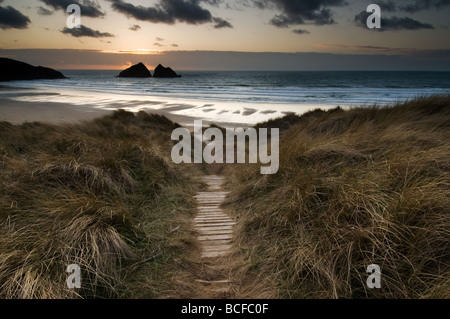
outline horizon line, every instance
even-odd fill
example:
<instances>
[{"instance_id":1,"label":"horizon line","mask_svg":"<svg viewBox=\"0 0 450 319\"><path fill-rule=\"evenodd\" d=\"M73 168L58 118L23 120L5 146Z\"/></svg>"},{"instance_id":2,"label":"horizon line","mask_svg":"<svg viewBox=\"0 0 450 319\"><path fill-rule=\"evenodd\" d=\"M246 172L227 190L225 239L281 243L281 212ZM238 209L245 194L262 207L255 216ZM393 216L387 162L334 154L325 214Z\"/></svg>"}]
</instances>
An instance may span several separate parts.
<instances>
[{"instance_id":1,"label":"horizon line","mask_svg":"<svg viewBox=\"0 0 450 319\"><path fill-rule=\"evenodd\" d=\"M429 50L409 52L396 52L355 53L297 52L293 53L283 52L254 52L232 51L207 51L203 50L189 51L178 50L153 52L146 54L136 54L131 51L123 52L119 54L99 50L77 49L0 49L0 56L26 62L33 65L41 65L56 69L73 70L123 70L142 61L150 70L159 64L171 67L178 71L315 71L450 71L450 50Z\"/></svg>"},{"instance_id":2,"label":"horizon line","mask_svg":"<svg viewBox=\"0 0 450 319\"><path fill-rule=\"evenodd\" d=\"M349 72L436 72L449 73L450 70L429 70L415 69L407 70L397 69L399 70L391 69L382 69L378 70L364 69L355 70L349 69L332 69L326 70L322 69L312 70L300 69L294 70L272 69L253 69L249 70L241 69L226 69L228 70L220 69L177 69L177 71L194 72L286 72ZM63 71L120 71L125 70L122 68L103 68L105 69L99 68L58 68L58 70ZM148 70L151 71L152 67Z\"/></svg>"}]
</instances>

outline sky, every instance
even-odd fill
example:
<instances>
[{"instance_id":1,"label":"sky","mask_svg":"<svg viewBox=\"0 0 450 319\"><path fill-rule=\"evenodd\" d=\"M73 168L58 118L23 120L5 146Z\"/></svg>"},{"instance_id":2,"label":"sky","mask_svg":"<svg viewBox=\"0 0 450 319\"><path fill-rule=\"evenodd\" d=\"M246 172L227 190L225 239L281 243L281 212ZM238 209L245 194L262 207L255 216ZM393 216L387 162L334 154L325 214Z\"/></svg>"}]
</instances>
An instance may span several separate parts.
<instances>
[{"instance_id":1,"label":"sky","mask_svg":"<svg viewBox=\"0 0 450 319\"><path fill-rule=\"evenodd\" d=\"M13 58L37 65L43 65L59 69L121 69L142 61L151 69L159 63L166 63L178 70L401 70L450 70L450 0L402 0L396 1L324 0L39 0L0 0L0 56ZM381 29L369 29L366 24L367 16L366 8L370 4L378 4L381 9ZM69 4L79 4L81 11L81 28L73 28L66 22L72 13L66 11Z\"/></svg>"}]
</instances>

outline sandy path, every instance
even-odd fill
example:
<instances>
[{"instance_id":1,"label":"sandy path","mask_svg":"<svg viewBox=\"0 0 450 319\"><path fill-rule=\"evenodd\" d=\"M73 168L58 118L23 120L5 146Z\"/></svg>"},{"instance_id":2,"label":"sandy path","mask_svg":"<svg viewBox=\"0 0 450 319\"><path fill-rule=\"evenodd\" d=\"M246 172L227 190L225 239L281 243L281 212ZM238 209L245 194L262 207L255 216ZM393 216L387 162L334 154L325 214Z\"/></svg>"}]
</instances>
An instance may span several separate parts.
<instances>
[{"instance_id":1,"label":"sandy path","mask_svg":"<svg viewBox=\"0 0 450 319\"><path fill-rule=\"evenodd\" d=\"M231 288L232 285L229 279L229 273L227 257L232 246L233 230L235 223L233 219L228 216L224 210L219 207L222 202L228 193L222 189L223 177L215 175L208 175L203 177L203 181L208 185L207 191L199 192L195 197L198 203L198 213L194 219L195 227L199 234L197 238L200 244L200 252L202 261L205 267L212 270L213 275L206 280L198 279L196 280L199 285L199 292L201 298L229 298L232 294Z\"/></svg>"}]
</instances>

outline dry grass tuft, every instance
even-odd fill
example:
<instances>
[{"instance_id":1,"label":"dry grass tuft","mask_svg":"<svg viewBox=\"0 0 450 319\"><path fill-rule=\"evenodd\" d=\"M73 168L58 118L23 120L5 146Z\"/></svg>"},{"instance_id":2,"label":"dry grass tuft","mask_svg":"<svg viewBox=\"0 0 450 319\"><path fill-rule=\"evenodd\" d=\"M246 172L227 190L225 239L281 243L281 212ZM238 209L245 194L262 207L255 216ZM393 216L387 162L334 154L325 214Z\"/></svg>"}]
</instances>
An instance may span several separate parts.
<instances>
[{"instance_id":1,"label":"dry grass tuft","mask_svg":"<svg viewBox=\"0 0 450 319\"><path fill-rule=\"evenodd\" d=\"M178 125L163 117L142 112L135 114L121 110L109 116L77 125L59 126L36 123L14 125L4 122L0 123L0 271L0 298L94 298L160 297L172 291L170 275L174 271L173 262L189 244L190 230L189 218L195 206L192 196L194 189L183 169L174 165L170 159L170 132ZM82 288L73 290L67 288L65 270L70 263L81 266Z\"/></svg>"},{"instance_id":2,"label":"dry grass tuft","mask_svg":"<svg viewBox=\"0 0 450 319\"><path fill-rule=\"evenodd\" d=\"M311 112L294 120L290 114L287 127L280 138L280 169L276 175L264 176L259 174L259 165L236 165L227 171L231 180L229 187L232 191L227 203L238 219L237 240L240 252L246 256L246 264L236 270L237 277L245 274L252 280L242 293L245 298L257 291L272 291L272 297L297 298L448 298L450 293L450 154L450 95L419 98L389 107L356 108L346 111L339 109ZM381 289L368 289L366 267L371 264L378 264L382 270ZM281 119L270 122L270 126L287 124Z\"/></svg>"}]
</instances>

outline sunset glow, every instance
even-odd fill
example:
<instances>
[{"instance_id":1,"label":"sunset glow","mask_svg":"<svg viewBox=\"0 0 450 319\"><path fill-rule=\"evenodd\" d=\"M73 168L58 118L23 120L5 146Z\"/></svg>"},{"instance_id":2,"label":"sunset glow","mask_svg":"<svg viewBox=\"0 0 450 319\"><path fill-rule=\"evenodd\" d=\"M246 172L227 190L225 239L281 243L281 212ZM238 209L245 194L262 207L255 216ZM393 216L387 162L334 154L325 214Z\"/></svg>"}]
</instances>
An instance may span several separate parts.
<instances>
[{"instance_id":1,"label":"sunset glow","mask_svg":"<svg viewBox=\"0 0 450 319\"><path fill-rule=\"evenodd\" d=\"M155 56L173 56L180 52L199 52L200 57L192 58L192 54L181 61L180 68L195 69L201 60L205 62L204 69L222 69L226 67L216 58L217 52L234 52L257 53L265 52L288 53L305 53L349 55L398 55L403 56L427 54L427 60L439 59L449 61L450 50L448 13L450 8L447 2L429 1L424 5L418 5L416 0L381 1L382 27L379 31L366 28L364 17L368 3L360 0L314 1L268 0L264 1L248 0L225 1L185 0L99 0L91 1L75 0L71 1L49 0L2 0L0 4L1 11L9 14L10 18L0 22L0 49L3 56L22 58L33 64L45 64L55 67L87 68L118 69L126 65L140 61L149 65L158 65ZM65 5L70 2L81 4L81 29L67 28L67 20L70 16ZM249 63L236 61L235 69L246 68ZM41 55L32 54L30 50L50 50ZM320 65L311 60L311 69L322 69ZM254 68L274 68L263 62ZM175 10L175 4L184 6L184 10ZM54 57L50 64L46 57L49 53ZM76 52L86 52L77 60ZM101 52L105 61L95 58ZM294 62L290 68L299 69ZM206 52L214 52L208 59ZM128 59L133 55L137 59Z\"/></svg>"}]
</instances>

